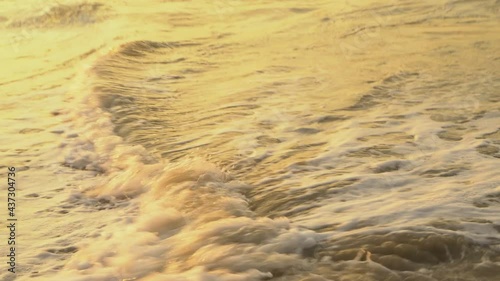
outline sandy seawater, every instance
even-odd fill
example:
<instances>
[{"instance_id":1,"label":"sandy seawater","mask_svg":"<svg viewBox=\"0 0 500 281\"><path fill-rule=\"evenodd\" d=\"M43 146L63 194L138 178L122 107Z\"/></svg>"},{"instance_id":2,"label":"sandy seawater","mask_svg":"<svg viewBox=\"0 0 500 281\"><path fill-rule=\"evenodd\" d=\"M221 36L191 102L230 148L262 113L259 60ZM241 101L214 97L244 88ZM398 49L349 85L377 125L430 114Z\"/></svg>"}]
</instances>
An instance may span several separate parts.
<instances>
[{"instance_id":1,"label":"sandy seawater","mask_svg":"<svg viewBox=\"0 0 500 281\"><path fill-rule=\"evenodd\" d=\"M9 67L1 71L2 108L5 124L2 128L2 166L18 166L19 238L17 276L2 270L3 280L154 280L494 280L500 273L500 178L497 173L500 155L499 1L394 1L383 4L372 1L281 1L198 1L24 2L4 1L0 16L4 37L1 58Z\"/></svg>"}]
</instances>

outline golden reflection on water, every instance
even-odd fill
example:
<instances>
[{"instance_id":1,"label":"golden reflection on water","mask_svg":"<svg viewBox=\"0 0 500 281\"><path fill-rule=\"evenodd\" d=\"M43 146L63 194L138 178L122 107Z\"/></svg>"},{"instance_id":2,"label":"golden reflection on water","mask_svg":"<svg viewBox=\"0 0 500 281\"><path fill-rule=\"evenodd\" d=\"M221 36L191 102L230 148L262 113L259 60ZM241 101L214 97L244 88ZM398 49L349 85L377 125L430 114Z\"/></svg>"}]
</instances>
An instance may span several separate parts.
<instances>
[{"instance_id":1,"label":"golden reflection on water","mask_svg":"<svg viewBox=\"0 0 500 281\"><path fill-rule=\"evenodd\" d=\"M381 4L377 1L167 1L53 2L33 1L3 1L0 16L2 33L0 59L1 114L6 123L1 127L2 156L6 164L20 167L24 200L23 220L33 226L19 251L33 253L28 262L34 278L71 279L80 274L110 278L143 278L147 280L193 280L194 276L228 277L232 280L261 280L272 275L274 280L355 280L368 276L374 280L443 280L458 271L465 280L492 280L498 270L497 236L498 180L496 169L500 151L498 133L498 71L500 67L500 33L498 1L393 1ZM60 244L77 246L78 253L44 258L49 253L61 253ZM144 269L134 268L135 261L147 257ZM103 239L98 229L119 234ZM91 234L93 244L79 244Z\"/></svg>"}]
</instances>

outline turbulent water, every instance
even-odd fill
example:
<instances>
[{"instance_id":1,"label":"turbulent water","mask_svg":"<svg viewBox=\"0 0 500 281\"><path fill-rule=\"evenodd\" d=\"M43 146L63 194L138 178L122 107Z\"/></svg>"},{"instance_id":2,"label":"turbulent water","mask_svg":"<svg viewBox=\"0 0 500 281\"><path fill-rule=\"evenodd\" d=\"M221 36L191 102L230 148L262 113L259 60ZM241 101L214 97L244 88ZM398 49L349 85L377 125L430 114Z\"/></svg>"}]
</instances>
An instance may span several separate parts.
<instances>
[{"instance_id":1,"label":"turbulent water","mask_svg":"<svg viewBox=\"0 0 500 281\"><path fill-rule=\"evenodd\" d=\"M484 0L315 1L171 0L78 2L72 1L4 1L0 2L1 46L0 104L3 119L1 140L2 176L10 165L17 167L17 247L16 274L8 272L4 253L0 278L6 280L158 281L163 280L241 281L245 280L327 281L375 280L427 281L434 280L465 281L500 280L500 2ZM2 193L2 219L6 218L6 191ZM7 235L2 231L2 254L7 250Z\"/></svg>"}]
</instances>

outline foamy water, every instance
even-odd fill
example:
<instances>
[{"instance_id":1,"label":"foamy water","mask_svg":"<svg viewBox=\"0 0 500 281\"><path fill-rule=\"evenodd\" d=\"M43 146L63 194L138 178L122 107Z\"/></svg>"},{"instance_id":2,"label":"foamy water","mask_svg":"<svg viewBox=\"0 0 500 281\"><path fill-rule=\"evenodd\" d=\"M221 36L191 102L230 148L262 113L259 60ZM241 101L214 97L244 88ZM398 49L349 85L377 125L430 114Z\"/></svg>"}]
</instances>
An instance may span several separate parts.
<instances>
[{"instance_id":1,"label":"foamy water","mask_svg":"<svg viewBox=\"0 0 500 281\"><path fill-rule=\"evenodd\" d=\"M32 2L3 1L0 11L2 60L6 66L1 72L2 146L3 170L12 165L18 168L18 215L16 275L2 265L1 280L303 280L497 280L500 273L500 178L498 172L500 153L500 12L499 1L394 1L383 3L372 1L180 1Z\"/></svg>"}]
</instances>

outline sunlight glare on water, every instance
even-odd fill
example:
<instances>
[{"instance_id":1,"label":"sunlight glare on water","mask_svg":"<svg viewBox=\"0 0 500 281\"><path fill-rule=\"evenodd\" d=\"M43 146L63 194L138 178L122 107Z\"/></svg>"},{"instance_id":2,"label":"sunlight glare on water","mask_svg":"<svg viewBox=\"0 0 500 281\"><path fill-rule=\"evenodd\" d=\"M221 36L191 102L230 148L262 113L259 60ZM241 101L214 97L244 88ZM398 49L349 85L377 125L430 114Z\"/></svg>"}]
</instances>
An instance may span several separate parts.
<instances>
[{"instance_id":1,"label":"sunlight glare on water","mask_svg":"<svg viewBox=\"0 0 500 281\"><path fill-rule=\"evenodd\" d=\"M15 166L18 170L19 221L16 275L2 269L1 280L142 280L147 281L212 280L239 281L254 280L319 281L332 280L471 281L496 280L500 274L500 177L498 173L500 154L500 1L492 1L263 1L224 0L210 1L10 1L0 3L0 23L2 27L0 85L2 92L2 167Z\"/></svg>"}]
</instances>

